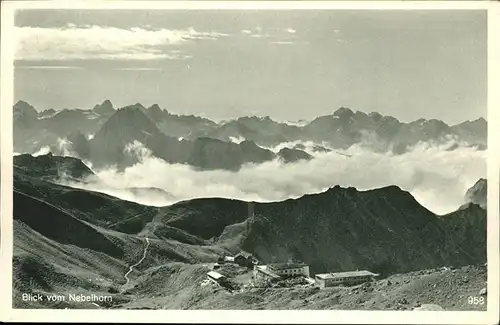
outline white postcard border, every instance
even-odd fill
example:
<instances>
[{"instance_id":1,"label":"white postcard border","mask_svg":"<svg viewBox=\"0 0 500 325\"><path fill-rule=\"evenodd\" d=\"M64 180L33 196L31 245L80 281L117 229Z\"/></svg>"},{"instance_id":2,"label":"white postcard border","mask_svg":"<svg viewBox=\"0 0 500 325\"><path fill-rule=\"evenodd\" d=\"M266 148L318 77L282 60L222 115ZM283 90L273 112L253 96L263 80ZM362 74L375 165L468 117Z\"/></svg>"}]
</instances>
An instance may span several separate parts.
<instances>
[{"instance_id":1,"label":"white postcard border","mask_svg":"<svg viewBox=\"0 0 500 325\"><path fill-rule=\"evenodd\" d=\"M500 194L499 190L500 144L500 87L500 6L495 2L453 1L408 1L404 2L354 1L318 1L314 2L268 1L248 1L244 2L230 1L87 1L2 1L1 6L1 104L0 116L1 126L1 180L0 295L0 317L2 321L29 322L105 322L216 323L236 323L301 324L314 323L318 324L335 323L436 324L493 324L498 321L499 305L499 214ZM381 10L396 9L403 10L426 9L488 9L488 205L487 255L488 263L488 302L487 311L444 311L440 312L426 311L364 311L358 310L348 311L256 310L147 310L74 310L12 309L12 262L13 244L12 195L13 177L12 154L13 58L15 36L13 32L14 13L15 9L196 9L217 10L256 9L304 10L321 9L368 9Z\"/></svg>"}]
</instances>

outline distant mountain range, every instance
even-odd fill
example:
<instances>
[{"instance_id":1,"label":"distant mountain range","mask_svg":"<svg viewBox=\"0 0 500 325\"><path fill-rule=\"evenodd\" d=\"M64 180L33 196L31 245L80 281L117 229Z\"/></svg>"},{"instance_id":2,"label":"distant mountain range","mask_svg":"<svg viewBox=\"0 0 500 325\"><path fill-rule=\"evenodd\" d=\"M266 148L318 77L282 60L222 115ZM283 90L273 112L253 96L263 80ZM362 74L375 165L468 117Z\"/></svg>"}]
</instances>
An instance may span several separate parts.
<instances>
[{"instance_id":1,"label":"distant mountain range","mask_svg":"<svg viewBox=\"0 0 500 325\"><path fill-rule=\"evenodd\" d=\"M147 149L155 156L172 163L183 163L204 169L223 169L236 170L246 163L256 163L277 159L287 162L311 159L311 155L294 145L277 153L265 148L292 141L311 141L325 146L317 146L317 151L327 151L331 149L345 149L357 143L376 151L403 153L419 142L444 143L453 141L457 144L486 149L487 122L483 118L451 126L439 120L419 120L409 123L403 123L392 117L373 113L354 112L347 108L341 108L330 115L318 117L302 127L274 121L268 117L243 117L219 124L208 119L191 115L187 116L172 114L156 105L146 108L139 103L116 109L108 99L88 110L75 109L53 110L39 112L27 102L20 101L14 105L14 151L21 153L34 153L45 147L57 154L64 154L66 149L82 159L88 159L98 166L107 165L128 166L137 161L137 155L130 154L135 150ZM232 139L245 139L239 143L232 142Z\"/></svg>"}]
</instances>

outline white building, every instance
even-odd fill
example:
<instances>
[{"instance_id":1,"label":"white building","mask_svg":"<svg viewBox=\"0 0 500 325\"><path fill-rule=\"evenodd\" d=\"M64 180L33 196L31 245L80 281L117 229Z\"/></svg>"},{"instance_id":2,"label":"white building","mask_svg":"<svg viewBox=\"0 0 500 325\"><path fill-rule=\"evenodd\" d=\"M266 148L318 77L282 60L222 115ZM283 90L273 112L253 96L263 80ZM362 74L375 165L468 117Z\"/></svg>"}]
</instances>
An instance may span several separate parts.
<instances>
[{"instance_id":1,"label":"white building","mask_svg":"<svg viewBox=\"0 0 500 325\"><path fill-rule=\"evenodd\" d=\"M215 283L219 283L224 277L223 275L215 271L211 271L207 273L207 278L211 281Z\"/></svg>"},{"instance_id":2,"label":"white building","mask_svg":"<svg viewBox=\"0 0 500 325\"><path fill-rule=\"evenodd\" d=\"M309 277L309 266L303 263L299 262L288 262L286 263L273 263L267 265L267 269L277 275L284 277L302 276Z\"/></svg>"},{"instance_id":3,"label":"white building","mask_svg":"<svg viewBox=\"0 0 500 325\"><path fill-rule=\"evenodd\" d=\"M271 272L267 269L267 265L255 265L253 270L254 286L259 287L264 286L271 280L280 278L279 276Z\"/></svg>"},{"instance_id":4,"label":"white building","mask_svg":"<svg viewBox=\"0 0 500 325\"><path fill-rule=\"evenodd\" d=\"M274 279L304 276L302 277L309 278L309 266L303 263L295 262L289 262L287 263L274 263L266 265L255 265L253 273L254 281L254 285L258 287L260 286L264 286L268 283Z\"/></svg>"},{"instance_id":5,"label":"white building","mask_svg":"<svg viewBox=\"0 0 500 325\"><path fill-rule=\"evenodd\" d=\"M224 259L222 259L226 262L234 262L234 257L232 256L224 256Z\"/></svg>"},{"instance_id":6,"label":"white building","mask_svg":"<svg viewBox=\"0 0 500 325\"><path fill-rule=\"evenodd\" d=\"M360 284L366 282L372 281L378 274L377 274L364 270L360 271L355 271L334 273L316 274L315 277L315 283L321 288L329 287L339 285L351 285Z\"/></svg>"}]
</instances>

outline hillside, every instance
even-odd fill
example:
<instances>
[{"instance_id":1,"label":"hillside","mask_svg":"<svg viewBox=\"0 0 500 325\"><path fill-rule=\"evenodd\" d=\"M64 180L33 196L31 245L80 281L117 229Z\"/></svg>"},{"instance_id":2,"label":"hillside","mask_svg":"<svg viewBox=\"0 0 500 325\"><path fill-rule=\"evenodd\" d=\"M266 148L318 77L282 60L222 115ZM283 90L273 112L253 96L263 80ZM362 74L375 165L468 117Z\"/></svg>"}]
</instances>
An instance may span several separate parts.
<instances>
[{"instance_id":1,"label":"hillside","mask_svg":"<svg viewBox=\"0 0 500 325\"><path fill-rule=\"evenodd\" d=\"M469 203L477 204L478 205L484 209L486 209L487 203L487 180L485 179L480 179L475 183L473 187L472 187L466 192L465 197L466 204Z\"/></svg>"},{"instance_id":2,"label":"hillside","mask_svg":"<svg viewBox=\"0 0 500 325\"><path fill-rule=\"evenodd\" d=\"M473 203L449 215L437 216L424 208L408 193L395 186L365 191L335 186L326 191L280 202L253 203L254 217L250 217L248 202L219 198L195 199L160 208L144 206L99 193L57 185L42 174L54 175L55 162L74 161L75 158L46 156L33 175L32 159L23 156L14 172L14 304L22 308L30 307L55 306L51 301L33 305L19 300L19 293L28 288L35 293L95 293L113 295L113 303L97 307L134 308L181 308L185 309L216 308L257 308L266 304L278 308L353 308L358 298L363 300L362 309L406 309L416 307L420 303L438 303L452 309L463 304L458 295L448 303L443 299L458 292L464 296L484 287L485 275L482 265L486 260L486 211ZM221 254L236 253L242 249L253 253L264 263L276 260L300 259L309 264L312 274L320 272L365 269L380 273L382 277L371 288L334 288L324 291L304 287L260 289L248 287L252 275L245 269L227 270L241 286L241 290L233 293L203 283L205 274ZM91 304L84 305L66 302L54 304L59 307L78 308L97 308ZM427 290L428 285L443 286L439 295L431 297ZM460 268L456 271L430 270L442 266ZM400 303L401 299L409 300L408 295L412 295L412 303ZM450 281L458 283L450 287ZM464 277L470 279L462 283Z\"/></svg>"},{"instance_id":3,"label":"hillside","mask_svg":"<svg viewBox=\"0 0 500 325\"><path fill-rule=\"evenodd\" d=\"M191 265L183 265L178 262L149 270L141 277L142 283L129 292L137 298L124 303L119 303L112 308L123 309L183 309L232 310L236 309L271 310L405 310L410 311L420 307L424 308L429 305L435 305L445 310L485 310L486 301L483 305L472 305L467 303L467 297L472 296L479 297L485 285L486 277L486 269L485 265L469 266L455 269L449 268L432 269L394 275L367 284L351 287L333 287L320 290L311 286L264 288L245 287L232 293L219 286L205 282L205 274L208 269L207 264Z\"/></svg>"},{"instance_id":4,"label":"hillside","mask_svg":"<svg viewBox=\"0 0 500 325\"><path fill-rule=\"evenodd\" d=\"M192 200L169 206L164 219L166 223L207 239L220 237L219 243L223 245L237 237L240 247L255 254L264 263L292 258L302 260L310 265L313 272L339 271L349 269L369 269L383 273L403 272L446 265L463 265L485 263L485 230L486 212L472 206L447 216L439 217L424 208L408 193L394 186L368 191L358 191L353 188L341 188L337 186L323 193L304 196L298 199L269 203L255 203L255 217L231 232L232 236L228 236L227 228L245 221L247 214L247 203L235 200L213 199ZM460 218L468 218L466 223L457 230ZM465 245L467 241L478 242L473 248Z\"/></svg>"},{"instance_id":5,"label":"hillside","mask_svg":"<svg viewBox=\"0 0 500 325\"><path fill-rule=\"evenodd\" d=\"M169 139L164 134L160 132L156 125L145 112L145 108L139 104L135 104L117 110L103 125L89 142L90 146L90 158L92 162L98 166L107 165L118 165L118 167L124 167L137 162L140 157L136 157L132 154L127 155L127 146L133 145L138 142L147 148L151 148L154 152L157 147L165 146L167 148Z\"/></svg>"},{"instance_id":6,"label":"hillside","mask_svg":"<svg viewBox=\"0 0 500 325\"><path fill-rule=\"evenodd\" d=\"M67 176L73 178L80 179L94 174L91 169L86 166L82 161L76 158L55 156L49 152L48 154L34 157L28 154L18 155L13 158L13 162L14 168L18 168L22 173L33 177L48 178L58 178L62 176Z\"/></svg>"},{"instance_id":7,"label":"hillside","mask_svg":"<svg viewBox=\"0 0 500 325\"><path fill-rule=\"evenodd\" d=\"M66 307L75 308L96 308L90 303L79 303L67 304L45 302L39 303L31 303L20 300L20 292L70 294L95 294L106 295L117 293L126 282L124 275L132 264L136 262L143 253L145 236L151 241L148 255L139 268L132 270L131 277L136 277L140 269L169 262L193 263L214 260L223 251L216 247L207 246L202 239L171 227L167 230L159 231L156 237L153 221L158 212L157 208L144 206L121 200L99 193L76 189L55 184L24 172L26 166L21 166L14 170L14 222L13 295L14 305L21 308L38 308L47 304L59 308ZM129 301L130 297L123 296L114 298L115 303ZM73 159L66 157L51 157L58 160ZM47 172L51 172L51 166L47 163ZM29 162L26 158L18 163ZM43 165L37 172L44 170Z\"/></svg>"}]
</instances>

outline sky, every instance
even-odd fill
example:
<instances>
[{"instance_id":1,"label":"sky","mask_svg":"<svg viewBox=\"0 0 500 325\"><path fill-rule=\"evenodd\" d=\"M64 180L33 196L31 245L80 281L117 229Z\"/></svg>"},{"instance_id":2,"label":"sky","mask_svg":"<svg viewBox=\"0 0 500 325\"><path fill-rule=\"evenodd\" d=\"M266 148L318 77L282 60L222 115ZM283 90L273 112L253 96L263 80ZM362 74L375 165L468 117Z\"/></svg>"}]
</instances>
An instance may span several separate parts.
<instances>
[{"instance_id":1,"label":"sky","mask_svg":"<svg viewBox=\"0 0 500 325\"><path fill-rule=\"evenodd\" d=\"M176 114L194 114L218 120L248 115L268 116L283 121L311 120L318 116L330 114L342 106L365 112L375 111L407 122L423 118L436 118L452 124L487 116L487 24L485 11L446 10L434 11L289 10L271 11L227 10L223 11L135 10L23 10L16 13L15 100L25 100L38 109L90 108L108 98L117 108L139 102L146 106L156 104Z\"/></svg>"}]
</instances>

